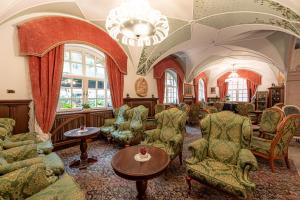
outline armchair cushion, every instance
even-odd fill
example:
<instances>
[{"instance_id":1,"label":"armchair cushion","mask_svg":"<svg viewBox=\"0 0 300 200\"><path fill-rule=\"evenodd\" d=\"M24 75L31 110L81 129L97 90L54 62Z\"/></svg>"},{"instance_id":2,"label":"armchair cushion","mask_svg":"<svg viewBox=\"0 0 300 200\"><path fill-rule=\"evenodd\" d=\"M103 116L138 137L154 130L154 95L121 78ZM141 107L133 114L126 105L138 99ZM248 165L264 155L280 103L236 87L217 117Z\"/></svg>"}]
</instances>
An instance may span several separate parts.
<instances>
[{"instance_id":1,"label":"armchair cushion","mask_svg":"<svg viewBox=\"0 0 300 200\"><path fill-rule=\"evenodd\" d=\"M161 130L160 139L161 141L166 142L170 141L170 139L174 137L176 135L177 131L175 128L171 127L165 127L167 128L162 128Z\"/></svg>"},{"instance_id":2,"label":"armchair cushion","mask_svg":"<svg viewBox=\"0 0 300 200\"><path fill-rule=\"evenodd\" d=\"M37 146L36 144L33 144L29 145L21 146L5 150L0 151L0 157L2 157L9 163L13 163L11 162L23 160L36 157L38 156L37 150Z\"/></svg>"},{"instance_id":3,"label":"armchair cushion","mask_svg":"<svg viewBox=\"0 0 300 200\"><path fill-rule=\"evenodd\" d=\"M262 153L268 155L270 154L271 140L269 140L257 137L254 136L252 139L251 145L251 149L257 152Z\"/></svg>"},{"instance_id":4,"label":"armchair cushion","mask_svg":"<svg viewBox=\"0 0 300 200\"><path fill-rule=\"evenodd\" d=\"M35 164L41 163L41 164L43 163L43 159L40 157L35 157L37 158L33 158L24 160L11 163L3 164L5 165L0 165L0 175L2 175L25 167L28 167Z\"/></svg>"},{"instance_id":5,"label":"armchair cushion","mask_svg":"<svg viewBox=\"0 0 300 200\"><path fill-rule=\"evenodd\" d=\"M50 183L48 180L46 173L45 166L42 164L37 164L26 167L25 167L15 171L8 173L4 175L0 176L0 195L2 198L7 200L12 199L24 199L38 192L47 187Z\"/></svg>"},{"instance_id":6,"label":"armchair cushion","mask_svg":"<svg viewBox=\"0 0 300 200\"><path fill-rule=\"evenodd\" d=\"M233 142L221 140L219 139L211 139L209 143L208 154L209 157L215 159L220 162L229 164L236 165L239 151L240 150L240 146L237 144Z\"/></svg>"},{"instance_id":7,"label":"armchair cushion","mask_svg":"<svg viewBox=\"0 0 300 200\"><path fill-rule=\"evenodd\" d=\"M145 131L145 141L149 142L150 143L154 141L159 140L160 134L160 129L151 129L153 130L149 130Z\"/></svg>"},{"instance_id":8,"label":"armchair cushion","mask_svg":"<svg viewBox=\"0 0 300 200\"><path fill-rule=\"evenodd\" d=\"M21 141L15 142L13 142L9 140L5 140L4 142L3 140L3 147L4 149L8 149L16 147L25 145L34 144L34 141L30 140Z\"/></svg>"},{"instance_id":9,"label":"armchair cushion","mask_svg":"<svg viewBox=\"0 0 300 200\"><path fill-rule=\"evenodd\" d=\"M221 188L224 190L237 195L238 197L245 198L246 196L246 188L238 181L239 179L237 175L238 174L240 169L235 167L234 165L229 165L218 161L214 159L209 158L207 159L206 159L201 162L191 165L187 165L187 171L188 175L195 179L199 180L202 182L207 183L216 187Z\"/></svg>"},{"instance_id":10,"label":"armchair cushion","mask_svg":"<svg viewBox=\"0 0 300 200\"><path fill-rule=\"evenodd\" d=\"M188 146L188 148L191 152L193 156L185 161L189 164L195 164L205 159L207 155L208 147L208 142L207 140L202 138L202 139L197 140L192 143Z\"/></svg>"},{"instance_id":11,"label":"armchair cushion","mask_svg":"<svg viewBox=\"0 0 300 200\"><path fill-rule=\"evenodd\" d=\"M41 191L26 199L27 200L44 200L48 199L63 200L84 200L86 199L85 194L80 188L79 186L72 177L66 174L62 175L57 181Z\"/></svg>"}]
</instances>

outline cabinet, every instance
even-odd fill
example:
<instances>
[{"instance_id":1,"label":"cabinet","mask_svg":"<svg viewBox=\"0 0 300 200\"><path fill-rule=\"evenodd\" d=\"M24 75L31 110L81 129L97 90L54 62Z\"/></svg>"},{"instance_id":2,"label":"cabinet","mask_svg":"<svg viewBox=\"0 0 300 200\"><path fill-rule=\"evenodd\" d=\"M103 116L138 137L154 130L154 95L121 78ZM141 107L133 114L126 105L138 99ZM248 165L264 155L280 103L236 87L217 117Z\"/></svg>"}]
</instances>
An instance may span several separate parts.
<instances>
[{"instance_id":1,"label":"cabinet","mask_svg":"<svg viewBox=\"0 0 300 200\"><path fill-rule=\"evenodd\" d=\"M275 105L277 103L284 103L284 86L276 86L268 88L269 90L269 99L268 106L271 107Z\"/></svg>"},{"instance_id":2,"label":"cabinet","mask_svg":"<svg viewBox=\"0 0 300 200\"><path fill-rule=\"evenodd\" d=\"M258 91L256 92L255 105L255 109L258 110L263 110L267 108L268 106L268 91Z\"/></svg>"}]
</instances>

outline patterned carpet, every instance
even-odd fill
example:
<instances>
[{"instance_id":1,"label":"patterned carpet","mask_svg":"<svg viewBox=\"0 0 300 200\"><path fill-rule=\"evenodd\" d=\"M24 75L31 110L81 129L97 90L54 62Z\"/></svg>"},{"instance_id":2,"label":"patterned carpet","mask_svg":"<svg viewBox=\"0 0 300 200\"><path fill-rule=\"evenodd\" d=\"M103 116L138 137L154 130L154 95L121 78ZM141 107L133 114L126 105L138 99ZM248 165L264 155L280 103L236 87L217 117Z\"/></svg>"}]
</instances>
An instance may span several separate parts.
<instances>
[{"instance_id":1,"label":"patterned carpet","mask_svg":"<svg viewBox=\"0 0 300 200\"><path fill-rule=\"evenodd\" d=\"M67 173L74 177L81 187L86 192L88 200L127 200L136 199L136 194L135 182L123 179L114 174L110 164L112 156L118 151L119 147L112 145L108 145L103 139L89 144L89 155L98 157L98 162L91 166L86 170L70 169L68 166L71 161L80 155L79 146L72 147L67 149L61 150L57 152L64 160ZM193 182L192 191L189 196L187 192L187 186L185 182L185 165L180 166L178 159L175 159L166 173L159 177L148 182L147 195L147 200L180 200L185 199L189 200L196 199L233 199L230 195L226 194L215 189L202 185L197 182ZM257 185L253 199L267 200L282 199L289 199L293 200L300 199L300 178L294 164L290 159L291 167L288 171L284 163L280 161L276 162L276 173L271 173L268 162L258 158L259 166L259 170L251 174L251 177ZM185 139L183 158L187 158L190 154L187 150L187 145L193 141L201 137L200 132L198 128L187 127L187 133Z\"/></svg>"}]
</instances>

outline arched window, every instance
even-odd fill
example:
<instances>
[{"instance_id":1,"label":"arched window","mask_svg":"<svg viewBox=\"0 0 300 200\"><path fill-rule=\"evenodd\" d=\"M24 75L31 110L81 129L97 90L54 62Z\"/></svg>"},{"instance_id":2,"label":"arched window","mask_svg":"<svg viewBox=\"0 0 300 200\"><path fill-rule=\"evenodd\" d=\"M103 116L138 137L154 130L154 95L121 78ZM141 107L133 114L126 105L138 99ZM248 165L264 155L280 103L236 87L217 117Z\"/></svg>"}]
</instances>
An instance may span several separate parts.
<instances>
[{"instance_id":1,"label":"arched window","mask_svg":"<svg viewBox=\"0 0 300 200\"><path fill-rule=\"evenodd\" d=\"M242 78L233 78L235 79L231 79L228 83L228 94L231 102L232 101L247 102L249 98L248 97L247 83L246 79Z\"/></svg>"},{"instance_id":2,"label":"arched window","mask_svg":"<svg viewBox=\"0 0 300 200\"><path fill-rule=\"evenodd\" d=\"M165 93L164 102L167 103L177 103L178 101L178 90L177 79L177 75L174 71L170 70L166 70L165 75Z\"/></svg>"},{"instance_id":3,"label":"arched window","mask_svg":"<svg viewBox=\"0 0 300 200\"><path fill-rule=\"evenodd\" d=\"M64 59L63 74L61 86L60 93L58 108L59 110L72 109L78 109L82 108L83 104L89 104L90 108L112 107L110 92L105 66L105 55L98 50L91 47L85 45L75 44L66 44L64 52Z\"/></svg>"},{"instance_id":4,"label":"arched window","mask_svg":"<svg viewBox=\"0 0 300 200\"><path fill-rule=\"evenodd\" d=\"M198 100L201 101L205 101L205 88L204 90L205 87L203 79L199 79L198 88Z\"/></svg>"}]
</instances>

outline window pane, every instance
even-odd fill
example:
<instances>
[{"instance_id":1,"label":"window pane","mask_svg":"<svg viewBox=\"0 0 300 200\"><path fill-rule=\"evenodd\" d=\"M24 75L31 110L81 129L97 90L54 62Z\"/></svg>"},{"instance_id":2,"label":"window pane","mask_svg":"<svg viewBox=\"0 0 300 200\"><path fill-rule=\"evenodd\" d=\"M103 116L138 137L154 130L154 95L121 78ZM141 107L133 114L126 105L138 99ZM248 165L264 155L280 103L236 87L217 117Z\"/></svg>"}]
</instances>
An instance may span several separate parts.
<instances>
[{"instance_id":1,"label":"window pane","mask_svg":"<svg viewBox=\"0 0 300 200\"><path fill-rule=\"evenodd\" d=\"M82 63L82 54L80 52L76 52L72 51L71 54L71 59L72 61Z\"/></svg>"},{"instance_id":2,"label":"window pane","mask_svg":"<svg viewBox=\"0 0 300 200\"><path fill-rule=\"evenodd\" d=\"M98 81L98 89L104 89L104 81Z\"/></svg>"},{"instance_id":3,"label":"window pane","mask_svg":"<svg viewBox=\"0 0 300 200\"><path fill-rule=\"evenodd\" d=\"M97 57L96 60L96 66L101 67L103 67L104 59L104 57Z\"/></svg>"},{"instance_id":4,"label":"window pane","mask_svg":"<svg viewBox=\"0 0 300 200\"><path fill-rule=\"evenodd\" d=\"M103 98L99 99L97 99L97 103L96 101L97 104L97 107L105 107L105 99Z\"/></svg>"},{"instance_id":5,"label":"window pane","mask_svg":"<svg viewBox=\"0 0 300 200\"><path fill-rule=\"evenodd\" d=\"M59 107L63 109L68 109L72 108L71 100L69 99L60 99L59 102Z\"/></svg>"},{"instance_id":6,"label":"window pane","mask_svg":"<svg viewBox=\"0 0 300 200\"><path fill-rule=\"evenodd\" d=\"M62 78L61 86L64 87L71 87L72 79L64 78Z\"/></svg>"},{"instance_id":7,"label":"window pane","mask_svg":"<svg viewBox=\"0 0 300 200\"><path fill-rule=\"evenodd\" d=\"M88 102L91 108L95 108L96 106L96 99L89 99Z\"/></svg>"},{"instance_id":8,"label":"window pane","mask_svg":"<svg viewBox=\"0 0 300 200\"><path fill-rule=\"evenodd\" d=\"M91 77L95 77L95 67L90 65L86 65L86 71L87 69L86 74L86 75Z\"/></svg>"},{"instance_id":9,"label":"window pane","mask_svg":"<svg viewBox=\"0 0 300 200\"><path fill-rule=\"evenodd\" d=\"M94 80L88 80L88 88L92 88L95 89L96 87L96 81Z\"/></svg>"},{"instance_id":10,"label":"window pane","mask_svg":"<svg viewBox=\"0 0 300 200\"><path fill-rule=\"evenodd\" d=\"M73 82L72 83L74 88L82 88L82 79L73 79Z\"/></svg>"},{"instance_id":11,"label":"window pane","mask_svg":"<svg viewBox=\"0 0 300 200\"><path fill-rule=\"evenodd\" d=\"M64 60L70 60L70 55L69 51L65 51L64 54Z\"/></svg>"},{"instance_id":12,"label":"window pane","mask_svg":"<svg viewBox=\"0 0 300 200\"><path fill-rule=\"evenodd\" d=\"M71 98L71 89L69 88L61 88L60 93L60 98Z\"/></svg>"},{"instance_id":13,"label":"window pane","mask_svg":"<svg viewBox=\"0 0 300 200\"><path fill-rule=\"evenodd\" d=\"M72 70L72 74L79 75L83 75L82 64L73 63L71 64Z\"/></svg>"},{"instance_id":14,"label":"window pane","mask_svg":"<svg viewBox=\"0 0 300 200\"><path fill-rule=\"evenodd\" d=\"M111 97L110 90L107 90L107 105L108 107L112 107Z\"/></svg>"},{"instance_id":15,"label":"window pane","mask_svg":"<svg viewBox=\"0 0 300 200\"><path fill-rule=\"evenodd\" d=\"M89 89L88 92L88 98L96 98L96 90L94 89Z\"/></svg>"},{"instance_id":16,"label":"window pane","mask_svg":"<svg viewBox=\"0 0 300 200\"><path fill-rule=\"evenodd\" d=\"M104 100L105 96L105 90L98 90L97 94L97 98L103 98Z\"/></svg>"},{"instance_id":17,"label":"window pane","mask_svg":"<svg viewBox=\"0 0 300 200\"><path fill-rule=\"evenodd\" d=\"M76 88L73 89L72 98L82 98L83 94L83 93L82 89L74 89Z\"/></svg>"},{"instance_id":18,"label":"window pane","mask_svg":"<svg viewBox=\"0 0 300 200\"><path fill-rule=\"evenodd\" d=\"M73 99L72 102L72 108L82 108L83 101L81 100L83 99Z\"/></svg>"},{"instance_id":19,"label":"window pane","mask_svg":"<svg viewBox=\"0 0 300 200\"><path fill-rule=\"evenodd\" d=\"M99 77L97 78L101 77L101 78L105 77L105 71L103 67L96 67L96 77Z\"/></svg>"},{"instance_id":20,"label":"window pane","mask_svg":"<svg viewBox=\"0 0 300 200\"><path fill-rule=\"evenodd\" d=\"M63 71L64 74L70 74L71 73L71 69L70 64L69 62L64 62Z\"/></svg>"},{"instance_id":21,"label":"window pane","mask_svg":"<svg viewBox=\"0 0 300 200\"><path fill-rule=\"evenodd\" d=\"M85 60L86 64L90 65L94 65L95 63L95 61L94 56L87 54L85 58Z\"/></svg>"}]
</instances>

